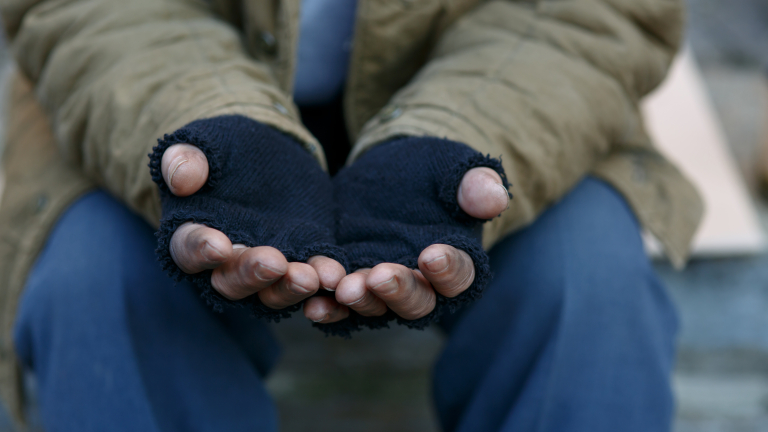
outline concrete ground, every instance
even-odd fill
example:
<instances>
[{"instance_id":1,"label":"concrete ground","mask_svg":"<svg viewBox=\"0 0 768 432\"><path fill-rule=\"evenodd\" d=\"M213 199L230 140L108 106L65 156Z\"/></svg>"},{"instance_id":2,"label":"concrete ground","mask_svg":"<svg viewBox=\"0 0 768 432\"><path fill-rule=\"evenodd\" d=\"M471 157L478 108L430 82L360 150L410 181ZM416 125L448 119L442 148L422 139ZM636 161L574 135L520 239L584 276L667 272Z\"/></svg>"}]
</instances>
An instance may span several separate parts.
<instances>
[{"instance_id":1,"label":"concrete ground","mask_svg":"<svg viewBox=\"0 0 768 432\"><path fill-rule=\"evenodd\" d=\"M675 425L675 432L768 432L768 253L760 256L694 261L682 272L676 272L662 262L656 266L679 306L682 324L678 368L674 378L678 399L678 413ZM275 327L285 347L283 361L268 380L268 386L277 401L284 431L438 431L429 397L429 369L443 342L437 330L418 332L399 328L386 331L366 332L349 341L325 337L300 319L292 319ZM688 39L696 55L740 168L754 196L758 196L758 165L768 112L768 89L764 71L768 65L768 4L761 0L690 0L690 24ZM13 431L8 421L0 409L0 432ZM768 208L759 203L765 223L768 228Z\"/></svg>"}]
</instances>

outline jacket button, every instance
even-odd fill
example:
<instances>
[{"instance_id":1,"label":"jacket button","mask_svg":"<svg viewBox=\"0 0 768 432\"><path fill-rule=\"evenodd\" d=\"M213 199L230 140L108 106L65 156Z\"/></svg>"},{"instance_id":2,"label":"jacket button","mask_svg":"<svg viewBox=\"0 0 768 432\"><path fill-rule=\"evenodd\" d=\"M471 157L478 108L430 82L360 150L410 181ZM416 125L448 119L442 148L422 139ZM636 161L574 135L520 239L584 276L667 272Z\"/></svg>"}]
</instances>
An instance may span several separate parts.
<instances>
[{"instance_id":1,"label":"jacket button","mask_svg":"<svg viewBox=\"0 0 768 432\"><path fill-rule=\"evenodd\" d=\"M36 203L36 211L39 212L43 210L47 207L48 203L48 198L44 195L40 195L37 200Z\"/></svg>"},{"instance_id":2,"label":"jacket button","mask_svg":"<svg viewBox=\"0 0 768 432\"><path fill-rule=\"evenodd\" d=\"M270 55L274 55L276 53L277 43L275 37L270 33L265 31L260 33L260 44L263 52Z\"/></svg>"},{"instance_id":3,"label":"jacket button","mask_svg":"<svg viewBox=\"0 0 768 432\"><path fill-rule=\"evenodd\" d=\"M274 104L273 102L273 107L282 114L284 115L288 115L290 113L289 112L286 107L279 103L280 102L275 102Z\"/></svg>"},{"instance_id":4,"label":"jacket button","mask_svg":"<svg viewBox=\"0 0 768 432\"><path fill-rule=\"evenodd\" d=\"M387 122L397 118L401 116L402 112L401 108L395 105L391 105L386 108L381 112L380 117L382 122Z\"/></svg>"},{"instance_id":5,"label":"jacket button","mask_svg":"<svg viewBox=\"0 0 768 432\"><path fill-rule=\"evenodd\" d=\"M648 176L647 172L644 167L636 165L633 168L632 178L635 183L644 184L648 183Z\"/></svg>"}]
</instances>

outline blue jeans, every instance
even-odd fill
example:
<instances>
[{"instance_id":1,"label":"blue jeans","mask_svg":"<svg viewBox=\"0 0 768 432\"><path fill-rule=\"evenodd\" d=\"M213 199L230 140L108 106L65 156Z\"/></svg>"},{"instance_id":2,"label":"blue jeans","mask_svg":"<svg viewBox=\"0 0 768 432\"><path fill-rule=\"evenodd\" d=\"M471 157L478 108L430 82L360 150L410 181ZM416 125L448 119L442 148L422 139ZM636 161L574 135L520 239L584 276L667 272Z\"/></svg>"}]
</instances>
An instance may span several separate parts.
<instances>
[{"instance_id":1,"label":"blue jeans","mask_svg":"<svg viewBox=\"0 0 768 432\"><path fill-rule=\"evenodd\" d=\"M434 403L445 431L640 432L669 430L674 409L670 386L677 322L674 308L644 253L636 219L620 195L603 182L588 178L527 228L503 240L490 253L495 279L481 300L440 322L449 336L434 369ZM155 260L153 229L104 192L95 192L81 198L62 216L34 267L21 301L14 334L18 357L36 376L42 421L47 431L277 431L276 410L263 385L263 378L277 357L279 348L264 324L232 311L216 315L203 304L189 285L176 285L163 274Z\"/></svg>"}]
</instances>

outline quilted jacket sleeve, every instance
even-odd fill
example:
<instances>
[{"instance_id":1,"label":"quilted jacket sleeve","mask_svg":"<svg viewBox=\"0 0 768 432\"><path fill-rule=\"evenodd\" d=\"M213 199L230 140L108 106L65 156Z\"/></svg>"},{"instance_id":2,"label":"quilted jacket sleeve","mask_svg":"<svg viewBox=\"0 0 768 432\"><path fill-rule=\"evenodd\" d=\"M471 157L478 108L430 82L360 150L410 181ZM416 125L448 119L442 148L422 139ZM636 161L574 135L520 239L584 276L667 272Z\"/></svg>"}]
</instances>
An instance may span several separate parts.
<instances>
[{"instance_id":1,"label":"quilted jacket sleeve","mask_svg":"<svg viewBox=\"0 0 768 432\"><path fill-rule=\"evenodd\" d=\"M157 138L197 119L226 114L241 114L278 128L298 138L324 165L324 157L314 138L301 125L291 99L280 89L269 67L250 58L244 50L239 34L231 24L215 14L209 2L189 0L1 0L0 5L5 28L12 42L12 49L21 71L35 83L37 97L48 112L57 140L65 157L82 167L85 174L123 200L152 223L157 224L160 213L157 189L147 172L148 155Z\"/></svg>"},{"instance_id":2,"label":"quilted jacket sleeve","mask_svg":"<svg viewBox=\"0 0 768 432\"><path fill-rule=\"evenodd\" d=\"M429 135L466 143L482 153L501 158L512 187L513 200L509 209L486 227L486 247L505 234L530 222L547 206L559 199L616 147L647 143L638 108L639 99L657 86L664 77L680 43L684 12L682 0L540 0L536 1L491 1L483 3L448 27L436 43L429 61L410 83L395 95L388 106L366 124L352 154L352 160L372 146L397 135Z\"/></svg>"}]
</instances>

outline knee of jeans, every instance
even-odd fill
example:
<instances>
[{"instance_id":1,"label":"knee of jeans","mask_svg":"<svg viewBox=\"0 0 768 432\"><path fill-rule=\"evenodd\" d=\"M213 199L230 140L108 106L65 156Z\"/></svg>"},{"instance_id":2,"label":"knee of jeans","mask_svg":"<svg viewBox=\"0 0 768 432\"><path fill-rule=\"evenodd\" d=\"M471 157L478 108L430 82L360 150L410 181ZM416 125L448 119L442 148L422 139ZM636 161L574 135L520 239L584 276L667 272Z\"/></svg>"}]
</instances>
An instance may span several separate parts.
<instances>
[{"instance_id":1,"label":"knee of jeans","mask_svg":"<svg viewBox=\"0 0 768 432\"><path fill-rule=\"evenodd\" d=\"M641 248L620 253L608 249L597 255L592 268L582 270L581 283L567 294L580 297L575 307L583 313L591 315L592 320L606 323L606 325L627 326L630 332L647 330L649 326L662 327L664 332L671 335L676 334L678 323L677 312L664 284L658 277L649 259Z\"/></svg>"},{"instance_id":2,"label":"knee of jeans","mask_svg":"<svg viewBox=\"0 0 768 432\"><path fill-rule=\"evenodd\" d=\"M79 259L65 260L53 263L46 261L38 262L37 268L32 271L22 296L22 306L32 307L47 316L58 316L69 311L77 313L87 313L94 306L105 303L108 297L121 296L120 272L102 259L88 260L86 256Z\"/></svg>"},{"instance_id":3,"label":"knee of jeans","mask_svg":"<svg viewBox=\"0 0 768 432\"><path fill-rule=\"evenodd\" d=\"M491 258L492 268L495 272L493 280L484 296L486 307L492 307L504 316L513 317L520 313L527 313L534 311L533 317L544 322L549 322L557 318L561 312L566 293L567 275L564 267L560 265L560 261L554 259L550 256L543 260L538 254L524 253L519 253L518 245L513 242L507 242L499 245L492 253Z\"/></svg>"},{"instance_id":4,"label":"knee of jeans","mask_svg":"<svg viewBox=\"0 0 768 432\"><path fill-rule=\"evenodd\" d=\"M36 263L29 276L18 305L13 337L16 351L21 361L30 366L33 358L35 349L41 341L49 340L53 331L70 332L82 322L98 323L108 309L117 302L107 300L107 296L116 299L120 294L113 275L98 262L88 265L82 259L66 260L54 256L43 254ZM111 309L108 313L114 314L119 312Z\"/></svg>"},{"instance_id":5,"label":"knee of jeans","mask_svg":"<svg viewBox=\"0 0 768 432\"><path fill-rule=\"evenodd\" d=\"M141 291L145 285L140 281L163 276L154 256L154 238L150 227L104 192L95 192L80 199L62 216L50 235L47 243L30 272L22 297L22 302L51 313L59 309L80 311L86 313L101 304L105 305L111 301L118 301L122 296L130 294L125 291L130 280L133 291Z\"/></svg>"},{"instance_id":6,"label":"knee of jeans","mask_svg":"<svg viewBox=\"0 0 768 432\"><path fill-rule=\"evenodd\" d=\"M589 241L584 241L544 253L550 260L541 262L532 257L530 263L518 263L505 274L506 268L499 272L503 280L508 280L510 298L505 301L521 309L535 309L542 315L551 318L559 317L563 312L567 303L568 309L573 311L573 307L584 308L583 312L597 315L608 314L617 318L622 314L645 313L650 302L664 310L666 314L675 314L663 284L659 280L650 261L639 244L628 244L617 249L615 240L601 240L601 235L596 235Z\"/></svg>"},{"instance_id":7,"label":"knee of jeans","mask_svg":"<svg viewBox=\"0 0 768 432\"><path fill-rule=\"evenodd\" d=\"M598 314L602 311L619 310L626 314L648 313L649 309L662 310L666 313L673 313L674 309L663 285L659 279L645 250L640 234L641 228L632 210L620 194L604 182L587 178L574 193L574 199L565 204L565 210L559 215L561 227L569 232L563 235L571 249L567 252L564 262L567 278L575 279L574 292L567 294L581 298Z\"/></svg>"},{"instance_id":8,"label":"knee of jeans","mask_svg":"<svg viewBox=\"0 0 768 432\"><path fill-rule=\"evenodd\" d=\"M510 316L509 311L523 313L532 309L538 312L532 318L546 321L560 318L567 312L566 320L594 319L600 322L621 324L629 322L649 324L651 319L657 319L667 328L677 328L674 308L643 247L636 219L620 195L605 184L596 180L587 180L562 201L543 214L532 226L501 242L490 252L491 263L496 275L486 295L492 297L498 311Z\"/></svg>"}]
</instances>

